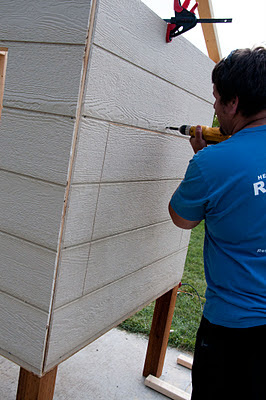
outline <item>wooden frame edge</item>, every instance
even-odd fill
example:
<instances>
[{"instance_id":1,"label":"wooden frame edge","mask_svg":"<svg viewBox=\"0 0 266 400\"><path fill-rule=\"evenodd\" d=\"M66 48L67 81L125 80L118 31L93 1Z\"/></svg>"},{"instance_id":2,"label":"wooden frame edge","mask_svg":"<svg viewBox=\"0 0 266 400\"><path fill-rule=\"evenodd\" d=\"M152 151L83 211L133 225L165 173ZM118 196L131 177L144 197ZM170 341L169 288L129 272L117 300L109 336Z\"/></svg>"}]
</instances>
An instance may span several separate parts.
<instances>
[{"instance_id":1,"label":"wooden frame edge","mask_svg":"<svg viewBox=\"0 0 266 400\"><path fill-rule=\"evenodd\" d=\"M207 49L210 60L211 59L216 63L218 63L222 57L218 34L215 24L202 24L202 28ZM199 3L198 10L200 18L213 18L213 14L212 0L200 0Z\"/></svg>"}]
</instances>

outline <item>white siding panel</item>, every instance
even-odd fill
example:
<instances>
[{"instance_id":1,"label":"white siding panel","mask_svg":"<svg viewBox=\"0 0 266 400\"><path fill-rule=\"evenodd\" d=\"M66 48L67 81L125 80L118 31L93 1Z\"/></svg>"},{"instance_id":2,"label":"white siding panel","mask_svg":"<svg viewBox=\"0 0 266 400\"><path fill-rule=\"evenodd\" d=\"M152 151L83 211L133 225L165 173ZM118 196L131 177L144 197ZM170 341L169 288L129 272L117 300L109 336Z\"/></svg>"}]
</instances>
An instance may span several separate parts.
<instances>
[{"instance_id":1,"label":"white siding panel","mask_svg":"<svg viewBox=\"0 0 266 400\"><path fill-rule=\"evenodd\" d=\"M67 249L63 249L61 259L59 266L59 271L56 283L56 291L54 308L57 308L82 296L83 294L83 289L87 267L90 246L89 244ZM101 269L103 270L103 265L101 265Z\"/></svg>"},{"instance_id":2,"label":"white siding panel","mask_svg":"<svg viewBox=\"0 0 266 400\"><path fill-rule=\"evenodd\" d=\"M75 185L71 187L68 209L66 217L64 238L63 241L63 247L67 247L84 243L91 241L92 232L97 200L98 197L99 185Z\"/></svg>"},{"instance_id":3,"label":"white siding panel","mask_svg":"<svg viewBox=\"0 0 266 400\"><path fill-rule=\"evenodd\" d=\"M16 362L20 365L28 364L27 369L36 373L41 373L43 357L44 344L46 333L46 329L48 318L48 314L22 302L10 296L0 292L0 349L4 351L5 356Z\"/></svg>"},{"instance_id":4,"label":"white siding panel","mask_svg":"<svg viewBox=\"0 0 266 400\"><path fill-rule=\"evenodd\" d=\"M109 124L84 118L82 118L78 139L74 165L72 183L80 183L99 182L101 178L102 169L109 126Z\"/></svg>"},{"instance_id":5,"label":"white siding panel","mask_svg":"<svg viewBox=\"0 0 266 400\"><path fill-rule=\"evenodd\" d=\"M210 124L213 118L213 110L210 104L162 79L100 48L94 46L92 57L85 100L84 111L85 115L106 120L149 129L157 131L162 131L168 126L177 126L183 124L206 124ZM99 71L101 71L100 80L99 77Z\"/></svg>"},{"instance_id":6,"label":"white siding panel","mask_svg":"<svg viewBox=\"0 0 266 400\"><path fill-rule=\"evenodd\" d=\"M213 61L208 58L192 44L182 36L174 39L170 44L165 41L167 24L144 4L139 0L132 1L128 0L116 0L112 1L104 0L100 0L94 43L147 70L178 86L183 88L191 92L208 101L213 102L211 81L211 76L210 72L214 65ZM126 23L121 23L121 21L126 21ZM174 12L169 17L173 16Z\"/></svg>"},{"instance_id":7,"label":"white siding panel","mask_svg":"<svg viewBox=\"0 0 266 400\"><path fill-rule=\"evenodd\" d=\"M180 240L182 231L175 226L170 221L160 224L151 226L95 242L91 244L91 248L85 285L85 294L100 288L125 276L133 273L147 265L151 264L179 250Z\"/></svg>"},{"instance_id":8,"label":"white siding panel","mask_svg":"<svg viewBox=\"0 0 266 400\"><path fill-rule=\"evenodd\" d=\"M181 248L185 246L188 246L191 234L191 230L183 230L182 233L181 242L180 244Z\"/></svg>"},{"instance_id":9,"label":"white siding panel","mask_svg":"<svg viewBox=\"0 0 266 400\"><path fill-rule=\"evenodd\" d=\"M56 253L13 237L0 232L0 290L42 309L48 312L50 304L53 280Z\"/></svg>"},{"instance_id":10,"label":"white siding panel","mask_svg":"<svg viewBox=\"0 0 266 400\"><path fill-rule=\"evenodd\" d=\"M98 0L96 10L97 27L93 31L85 93L79 93L91 0L34 1L12 2L3 0L0 9L0 43L9 49L1 131L0 170L0 265L2 269L0 287L0 352L35 373L41 374L44 354L47 371L179 283L182 276L190 233L176 228L169 219L168 202L183 176L192 153L188 140L165 130L166 126L186 124L211 124L212 118L210 71L213 64L185 39L179 37L170 44L165 43L166 23L153 13L139 0ZM62 220L68 168L74 161L65 221ZM85 100L78 120L79 126L76 149L72 145L78 99ZM64 227L61 253L57 255L59 232ZM54 283L55 261L59 258L58 275ZM45 339L49 323L48 348ZM50 302L54 299L52 310L48 313Z\"/></svg>"},{"instance_id":11,"label":"white siding panel","mask_svg":"<svg viewBox=\"0 0 266 400\"><path fill-rule=\"evenodd\" d=\"M102 180L103 182L122 181L154 180L183 178L188 165L188 161L192 158L193 154L189 141L174 135L170 135L124 127L111 125L106 153Z\"/></svg>"},{"instance_id":12,"label":"white siding panel","mask_svg":"<svg viewBox=\"0 0 266 400\"><path fill-rule=\"evenodd\" d=\"M5 87L4 102L4 106L16 108L20 108L46 112L54 114L67 115L75 117L82 65L82 60L84 52L84 48L80 46L53 45L34 43L21 43L3 42L8 49L8 60Z\"/></svg>"},{"instance_id":13,"label":"white siding panel","mask_svg":"<svg viewBox=\"0 0 266 400\"><path fill-rule=\"evenodd\" d=\"M93 236L93 240L109 236L115 234L135 229L153 224L165 221L169 219L168 206L169 201L173 193L177 186L177 181L172 181L167 181L142 182L128 183L106 184L101 185L98 203L95 223Z\"/></svg>"},{"instance_id":14,"label":"white siding panel","mask_svg":"<svg viewBox=\"0 0 266 400\"><path fill-rule=\"evenodd\" d=\"M58 43L77 43L84 44L86 37L88 21L90 10L90 0L44 0L25 0L16 2L7 0L1 0L0 15L0 34L1 40L25 41Z\"/></svg>"},{"instance_id":15,"label":"white siding panel","mask_svg":"<svg viewBox=\"0 0 266 400\"><path fill-rule=\"evenodd\" d=\"M51 335L49 339L49 347L45 370L49 369L97 338L110 329L147 304L179 283L182 275L184 262L186 254L186 249L156 263L140 270L133 274L111 284L59 309L54 312Z\"/></svg>"},{"instance_id":16,"label":"white siding panel","mask_svg":"<svg viewBox=\"0 0 266 400\"><path fill-rule=\"evenodd\" d=\"M1 211L0 218L0 230L25 239L37 244L56 250L63 205L64 199L64 188L51 184L42 182L6 172L0 170L0 185L1 189L0 196L0 207Z\"/></svg>"},{"instance_id":17,"label":"white siding panel","mask_svg":"<svg viewBox=\"0 0 266 400\"><path fill-rule=\"evenodd\" d=\"M21 110L4 109L0 127L1 142L0 151L0 168L6 170L61 184L66 184L67 180L67 174L72 137L74 125L74 121L69 118L29 112Z\"/></svg>"}]
</instances>

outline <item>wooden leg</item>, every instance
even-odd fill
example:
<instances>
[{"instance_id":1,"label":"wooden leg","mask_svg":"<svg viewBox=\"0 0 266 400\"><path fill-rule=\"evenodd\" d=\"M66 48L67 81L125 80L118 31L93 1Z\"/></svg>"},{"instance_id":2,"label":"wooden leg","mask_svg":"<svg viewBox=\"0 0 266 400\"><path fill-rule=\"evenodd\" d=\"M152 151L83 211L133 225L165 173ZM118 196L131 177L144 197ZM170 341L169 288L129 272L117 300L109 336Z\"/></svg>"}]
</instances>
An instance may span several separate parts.
<instances>
[{"instance_id":1,"label":"wooden leg","mask_svg":"<svg viewBox=\"0 0 266 400\"><path fill-rule=\"evenodd\" d=\"M150 334L143 374L146 378L150 374L158 378L161 376L168 342L171 325L175 307L177 293L179 286L177 286L156 300L156 303L153 318Z\"/></svg>"},{"instance_id":2,"label":"wooden leg","mask_svg":"<svg viewBox=\"0 0 266 400\"><path fill-rule=\"evenodd\" d=\"M56 377L57 369L57 365L55 368L43 376L39 377L28 371L20 367L20 373L17 394L16 400L52 400L54 392Z\"/></svg>"}]
</instances>

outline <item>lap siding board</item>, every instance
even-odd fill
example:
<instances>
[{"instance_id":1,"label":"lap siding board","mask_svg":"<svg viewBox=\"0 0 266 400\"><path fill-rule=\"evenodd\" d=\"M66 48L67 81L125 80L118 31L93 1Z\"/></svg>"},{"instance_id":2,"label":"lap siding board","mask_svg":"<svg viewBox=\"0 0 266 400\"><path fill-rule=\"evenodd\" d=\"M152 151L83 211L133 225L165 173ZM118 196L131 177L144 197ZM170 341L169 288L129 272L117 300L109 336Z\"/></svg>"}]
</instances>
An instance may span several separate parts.
<instances>
[{"instance_id":1,"label":"lap siding board","mask_svg":"<svg viewBox=\"0 0 266 400\"><path fill-rule=\"evenodd\" d=\"M1 313L0 353L26 369L40 376L141 308L177 285L182 276L190 233L173 227L166 208L171 195L182 179L192 153L188 139L165 130L165 126L198 123L209 125L213 120L212 93L210 74L213 63L182 36L169 45L165 43L166 24L139 0L46 1L3 1L0 6L0 47L8 47L8 59L1 125L0 168L1 191L0 196L0 266L1 270L0 294L4 307ZM131 17L126 30L122 19L129 10Z\"/></svg>"}]
</instances>

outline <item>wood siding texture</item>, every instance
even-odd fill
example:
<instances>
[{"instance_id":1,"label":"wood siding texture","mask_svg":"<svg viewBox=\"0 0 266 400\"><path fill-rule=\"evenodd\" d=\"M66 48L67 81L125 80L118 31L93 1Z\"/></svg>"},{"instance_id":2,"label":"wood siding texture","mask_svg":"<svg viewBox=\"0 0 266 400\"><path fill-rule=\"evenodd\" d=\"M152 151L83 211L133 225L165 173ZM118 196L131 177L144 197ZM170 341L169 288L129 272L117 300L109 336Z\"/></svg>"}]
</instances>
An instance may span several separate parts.
<instances>
[{"instance_id":1,"label":"wood siding texture","mask_svg":"<svg viewBox=\"0 0 266 400\"><path fill-rule=\"evenodd\" d=\"M84 103L75 152L70 193L62 244L63 248L58 271L45 370L48 370L177 284L181 281L190 233L175 227L169 219L168 208L169 199L183 177L192 154L188 139L164 130L167 125L194 124L211 124L213 116L212 95L210 76L213 63L192 45L181 37L170 45L165 43L166 24L140 1L102 0L98 2L98 9L88 69ZM59 340L64 334L64 341ZM125 27L124 20L128 21Z\"/></svg>"},{"instance_id":2,"label":"wood siding texture","mask_svg":"<svg viewBox=\"0 0 266 400\"><path fill-rule=\"evenodd\" d=\"M0 224L0 296L1 302L0 325L0 353L36 374L42 375L47 333L47 328L49 324L59 235L62 216L74 128L76 121L76 112L90 7L90 1L44 1L27 0L23 1L2 1L0 7L0 46L8 48L8 58L2 116L0 127L0 205L1 209Z\"/></svg>"},{"instance_id":3,"label":"wood siding texture","mask_svg":"<svg viewBox=\"0 0 266 400\"><path fill-rule=\"evenodd\" d=\"M22 2L2 2L0 8L0 45L8 48L8 62L1 128L0 165L0 204L2 212L0 219L0 260L1 270L0 295L7 309L1 315L1 329L5 338L0 340L1 353L29 370L41 375L179 283L182 276L190 233L175 227L170 220L167 207L172 194L184 176L192 151L188 139L165 130L165 126L185 124L211 124L213 116L210 75L213 63L182 36L169 45L165 43L166 24L139 0L45 1L26 0ZM83 68L85 47L89 50L88 69ZM81 91L81 75L87 73L85 91ZM88 21L92 39L86 44ZM96 4L96 18L91 18L91 10ZM82 101L81 113L77 106ZM66 215L63 210L66 199Z\"/></svg>"}]
</instances>

